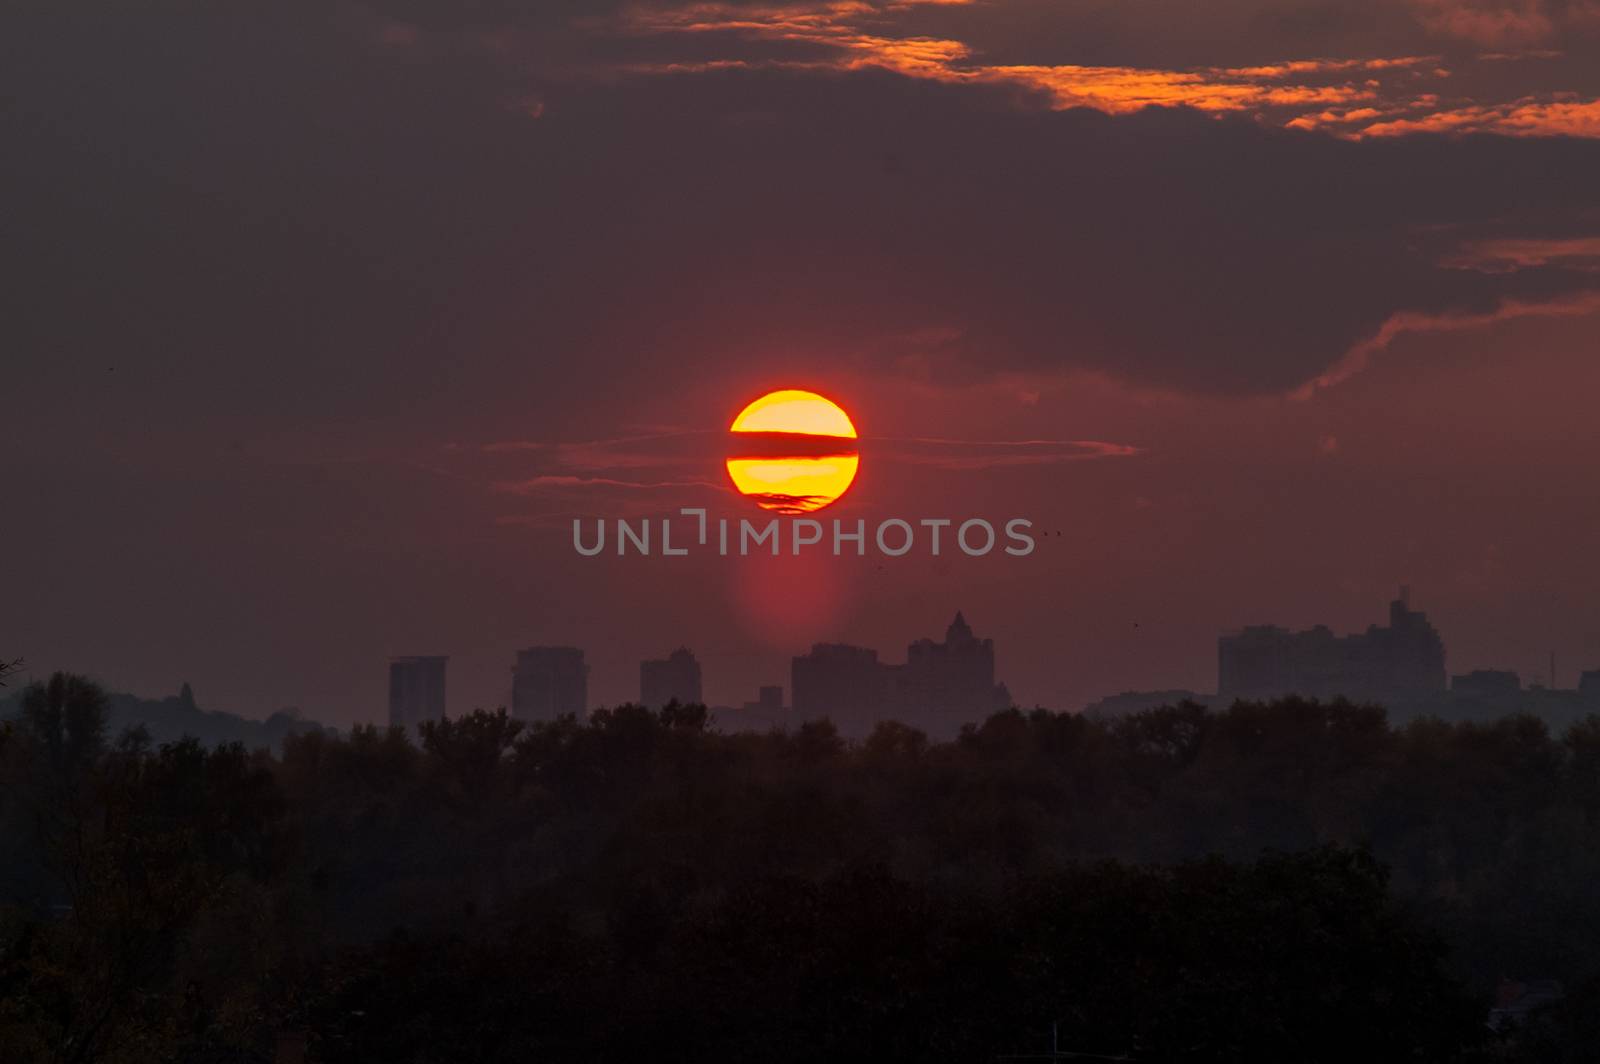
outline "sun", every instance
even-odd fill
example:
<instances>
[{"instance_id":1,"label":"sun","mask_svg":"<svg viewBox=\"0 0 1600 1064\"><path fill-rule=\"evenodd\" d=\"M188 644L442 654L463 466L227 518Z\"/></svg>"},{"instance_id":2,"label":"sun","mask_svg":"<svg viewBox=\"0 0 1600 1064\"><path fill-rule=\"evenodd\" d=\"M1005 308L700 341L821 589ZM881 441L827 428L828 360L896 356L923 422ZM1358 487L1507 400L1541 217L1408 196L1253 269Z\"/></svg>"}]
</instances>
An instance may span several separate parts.
<instances>
[{"instance_id":1,"label":"sun","mask_svg":"<svg viewBox=\"0 0 1600 1064\"><path fill-rule=\"evenodd\" d=\"M835 502L850 488L859 467L857 432L847 413L835 402L810 391L789 389L770 392L747 405L731 423L727 470L737 490L764 508L781 514L796 515L814 512Z\"/></svg>"}]
</instances>

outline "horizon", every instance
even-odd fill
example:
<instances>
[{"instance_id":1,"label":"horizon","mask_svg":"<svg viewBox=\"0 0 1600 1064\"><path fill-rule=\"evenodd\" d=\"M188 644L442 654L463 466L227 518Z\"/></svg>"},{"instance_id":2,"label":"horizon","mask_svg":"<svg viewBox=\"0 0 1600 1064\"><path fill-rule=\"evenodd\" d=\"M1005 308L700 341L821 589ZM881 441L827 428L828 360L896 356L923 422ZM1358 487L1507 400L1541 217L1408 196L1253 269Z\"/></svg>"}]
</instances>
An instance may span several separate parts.
<instances>
[{"instance_id":1,"label":"horizon","mask_svg":"<svg viewBox=\"0 0 1600 1064\"><path fill-rule=\"evenodd\" d=\"M1211 644L1211 682L1202 685L1162 683L1157 676L1143 686L1101 691L1074 705L1054 705L1013 697L1010 705L1027 710L1042 708L1059 713L1079 714L1103 701L1131 695L1150 695L1184 691L1203 701L1256 700L1250 696L1224 694L1217 673L1217 642L1255 627L1295 634L1326 628L1339 637L1362 634L1370 628L1382 627L1377 619L1364 626L1341 629L1322 621L1296 626L1274 621L1249 622L1216 632ZM894 666L905 656L903 648L930 637L930 633L916 634L888 648L836 638L820 638L790 654L782 671L751 687L743 696L726 699L711 695L695 701L713 711L729 711L737 716L764 685L783 688L785 717L792 713L792 662L820 646L862 647L874 651L885 665ZM1600 672L1600 662L1577 662L1570 667L1571 685L1562 685L1560 667L1553 683L1548 671L1549 657L1528 671L1508 664L1481 664L1458 668L1449 656L1449 638L1445 638L1445 693L1455 693L1457 680L1482 672L1515 674L1522 693L1542 691L1575 693L1585 673ZM309 711L300 704L288 703L256 716L212 700L195 701L203 712L222 713L261 723L280 713L291 713L316 724L346 730L353 725L389 723L388 692L385 681L384 702L366 717L330 719ZM477 710L509 709L512 702L509 678L501 698L464 705L462 696L447 694L457 689L457 671L448 668L446 684L446 715L455 719ZM136 691L116 684L90 670L77 670L116 693L154 702L177 697L179 689L193 686L190 680L182 679L172 689ZM633 663L632 693L609 700L591 696L585 713L627 705L646 705L639 695L638 668L654 659L647 653ZM17 699L28 684L41 681L56 670L34 670L25 660L12 674L6 698ZM668 655L674 647L688 650L708 679L708 686L715 685L716 670L707 664L712 660L686 641L665 640L657 655ZM1002 641L986 628L980 628L981 637L995 641L998 679L1006 682ZM1350 697L1357 701L1367 700L1356 694L1320 695L1287 689L1268 697ZM588 663L591 691L597 672L585 647L568 642L535 646L577 647ZM602 691L628 685L629 681L607 676ZM1408 602L1409 586L1403 586L1390 603ZM504 669L509 676L517 652L529 647L518 647L509 654ZM385 659L384 666L395 660L431 656L406 653ZM1419 612L1430 621L1437 620L1430 610ZM984 714L974 714L969 723L981 723ZM466 684L471 690L485 686L479 681ZM453 655L437 655L454 664ZM957 608L956 617L966 612Z\"/></svg>"}]
</instances>

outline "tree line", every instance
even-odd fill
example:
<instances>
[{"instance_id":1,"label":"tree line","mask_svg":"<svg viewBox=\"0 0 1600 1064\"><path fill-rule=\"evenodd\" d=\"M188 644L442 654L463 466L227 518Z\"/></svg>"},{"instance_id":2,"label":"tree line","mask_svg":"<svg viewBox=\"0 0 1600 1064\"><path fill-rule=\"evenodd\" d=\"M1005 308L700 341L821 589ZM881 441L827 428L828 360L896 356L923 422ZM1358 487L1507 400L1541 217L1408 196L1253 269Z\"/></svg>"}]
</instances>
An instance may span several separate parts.
<instances>
[{"instance_id":1,"label":"tree line","mask_svg":"<svg viewBox=\"0 0 1600 1064\"><path fill-rule=\"evenodd\" d=\"M766 734L722 733L702 706L621 707L529 727L497 710L401 729L367 727L287 737L280 752L105 734L103 692L84 679L60 674L23 692L21 716L0 729L0 1059L28 1061L509 1061L582 1059L992 1061L1064 1050L1130 1060L1586 1060L1600 1030L1600 717L1553 736L1538 719L1391 725L1381 707L1290 699L1213 711L1183 703L1107 722L1041 710L1000 712L943 744L894 722L851 744L824 720ZM1485 1028L1486 1011L1502 977L1561 979L1567 1000L1508 1036Z\"/></svg>"}]
</instances>

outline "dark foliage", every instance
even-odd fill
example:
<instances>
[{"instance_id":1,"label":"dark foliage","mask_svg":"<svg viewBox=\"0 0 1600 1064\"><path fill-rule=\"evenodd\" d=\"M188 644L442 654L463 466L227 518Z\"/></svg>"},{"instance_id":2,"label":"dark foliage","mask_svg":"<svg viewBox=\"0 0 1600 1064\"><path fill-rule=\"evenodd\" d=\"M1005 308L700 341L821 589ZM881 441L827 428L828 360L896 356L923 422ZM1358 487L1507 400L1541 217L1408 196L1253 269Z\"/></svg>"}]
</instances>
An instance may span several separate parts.
<instances>
[{"instance_id":1,"label":"dark foliage","mask_svg":"<svg viewBox=\"0 0 1600 1064\"><path fill-rule=\"evenodd\" d=\"M719 734L699 706L653 712L632 705L532 727L489 712L424 726L416 743L396 729L289 736L280 755L186 742L154 747L136 732L105 744L92 685L63 676L25 692L26 714L1 735L0 1059L55 1061L418 1061L847 1059L984 1061L1047 1050L1054 1024L1062 1048L1142 1060L1583 1059L1600 971L1600 718L1554 738L1534 719L1390 728L1379 708L1289 700L1214 713L1180 704L1109 724L1041 711L1000 713L943 745L894 723L851 746L824 722L767 735ZM1569 998L1510 1033L1490 1037L1484 1023L1492 990L1502 975L1562 979Z\"/></svg>"}]
</instances>

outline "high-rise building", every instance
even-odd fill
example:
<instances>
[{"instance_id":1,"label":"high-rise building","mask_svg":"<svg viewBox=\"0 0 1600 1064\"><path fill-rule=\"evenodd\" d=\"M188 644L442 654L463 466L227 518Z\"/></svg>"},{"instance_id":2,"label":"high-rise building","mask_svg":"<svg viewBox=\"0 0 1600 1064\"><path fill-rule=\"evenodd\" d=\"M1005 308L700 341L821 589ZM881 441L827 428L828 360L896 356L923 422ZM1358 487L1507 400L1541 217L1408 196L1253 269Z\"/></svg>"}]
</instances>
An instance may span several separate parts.
<instances>
[{"instance_id":1,"label":"high-rise building","mask_svg":"<svg viewBox=\"0 0 1600 1064\"><path fill-rule=\"evenodd\" d=\"M1514 671L1488 669L1480 669L1469 673L1456 675L1451 678L1450 689L1453 695L1484 699L1498 699L1512 697L1521 692L1520 676Z\"/></svg>"},{"instance_id":2,"label":"high-rise building","mask_svg":"<svg viewBox=\"0 0 1600 1064\"><path fill-rule=\"evenodd\" d=\"M816 644L809 654L792 659L792 709L799 720L829 717L846 735L863 735L881 720L897 720L940 738L954 735L962 724L979 722L1010 705L1010 692L995 680L994 641L976 637L959 611L949 626L943 643L926 638L910 644L904 666L881 663L875 650L837 644Z\"/></svg>"},{"instance_id":3,"label":"high-rise building","mask_svg":"<svg viewBox=\"0 0 1600 1064\"><path fill-rule=\"evenodd\" d=\"M391 658L389 670L389 722L391 726L414 726L424 721L442 720L445 716L445 688L446 656L403 656Z\"/></svg>"},{"instance_id":4,"label":"high-rise building","mask_svg":"<svg viewBox=\"0 0 1600 1064\"><path fill-rule=\"evenodd\" d=\"M783 687L779 685L763 685L758 688L758 698L754 701L746 701L741 708L746 711L774 714L783 712Z\"/></svg>"},{"instance_id":5,"label":"high-rise building","mask_svg":"<svg viewBox=\"0 0 1600 1064\"><path fill-rule=\"evenodd\" d=\"M512 717L525 721L552 721L561 716L570 715L582 718L587 710L587 686L588 670L582 649L570 647L533 647L519 651L513 672Z\"/></svg>"},{"instance_id":6,"label":"high-rise building","mask_svg":"<svg viewBox=\"0 0 1600 1064\"><path fill-rule=\"evenodd\" d=\"M893 717L890 699L890 668L879 662L876 650L844 644L814 644L808 654L793 658L791 668L791 685L793 712L799 721L827 717L842 730L853 733L868 730L872 721Z\"/></svg>"},{"instance_id":7,"label":"high-rise building","mask_svg":"<svg viewBox=\"0 0 1600 1064\"><path fill-rule=\"evenodd\" d=\"M1405 704L1446 690L1445 653L1441 638L1424 613L1411 610L1405 589L1390 605L1388 627L1370 626L1366 632L1339 637L1324 625L1296 633L1277 626L1252 626L1219 639L1219 694L1234 698L1263 699L1293 694L1323 698L1339 697Z\"/></svg>"},{"instance_id":8,"label":"high-rise building","mask_svg":"<svg viewBox=\"0 0 1600 1064\"><path fill-rule=\"evenodd\" d=\"M703 703L701 667L691 652L685 647L680 647L663 660L643 660L640 665L640 705L652 708L660 708L674 701L683 705Z\"/></svg>"},{"instance_id":9,"label":"high-rise building","mask_svg":"<svg viewBox=\"0 0 1600 1064\"><path fill-rule=\"evenodd\" d=\"M906 665L897 670L895 692L897 719L939 737L954 735L963 723L980 722L991 714L1010 707L1010 693L1003 684L996 684L993 639L977 639L959 610L946 631L944 642L921 638L908 646Z\"/></svg>"}]
</instances>

